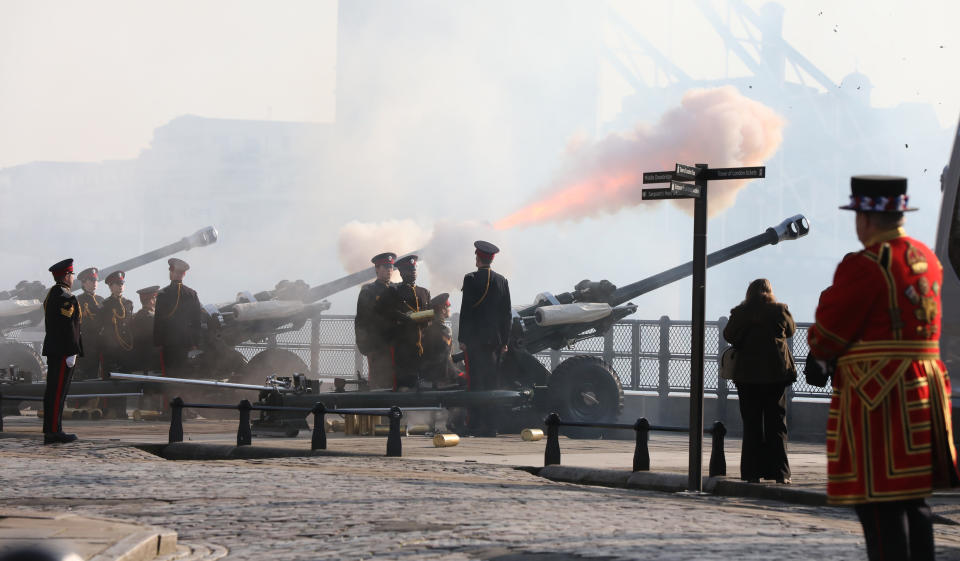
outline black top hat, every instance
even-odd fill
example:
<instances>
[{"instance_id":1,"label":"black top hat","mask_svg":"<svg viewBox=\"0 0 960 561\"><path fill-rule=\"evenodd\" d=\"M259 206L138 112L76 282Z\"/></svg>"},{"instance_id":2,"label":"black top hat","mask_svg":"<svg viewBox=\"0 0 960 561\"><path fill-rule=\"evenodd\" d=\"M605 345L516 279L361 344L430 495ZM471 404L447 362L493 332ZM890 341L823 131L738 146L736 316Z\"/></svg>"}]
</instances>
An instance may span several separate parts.
<instances>
[{"instance_id":1,"label":"black top hat","mask_svg":"<svg viewBox=\"0 0 960 561\"><path fill-rule=\"evenodd\" d=\"M375 266L386 265L393 265L396 259L396 254L392 252L386 252L377 255L372 258L371 261Z\"/></svg>"},{"instance_id":2,"label":"black top hat","mask_svg":"<svg viewBox=\"0 0 960 561\"><path fill-rule=\"evenodd\" d=\"M73 273L73 258L69 258L61 261L49 267L48 271L52 273L55 276L63 276L69 273Z\"/></svg>"},{"instance_id":3,"label":"black top hat","mask_svg":"<svg viewBox=\"0 0 960 561\"><path fill-rule=\"evenodd\" d=\"M405 270L411 270L416 268L417 262L419 258L417 255L410 254L412 255L407 255L397 260L395 265L398 269Z\"/></svg>"},{"instance_id":4,"label":"black top hat","mask_svg":"<svg viewBox=\"0 0 960 561\"><path fill-rule=\"evenodd\" d=\"M841 209L861 212L888 213L914 211L919 209L907 206L909 198L907 194L907 179L903 177L875 175L862 175L851 177L851 194L849 204L839 207Z\"/></svg>"}]
</instances>

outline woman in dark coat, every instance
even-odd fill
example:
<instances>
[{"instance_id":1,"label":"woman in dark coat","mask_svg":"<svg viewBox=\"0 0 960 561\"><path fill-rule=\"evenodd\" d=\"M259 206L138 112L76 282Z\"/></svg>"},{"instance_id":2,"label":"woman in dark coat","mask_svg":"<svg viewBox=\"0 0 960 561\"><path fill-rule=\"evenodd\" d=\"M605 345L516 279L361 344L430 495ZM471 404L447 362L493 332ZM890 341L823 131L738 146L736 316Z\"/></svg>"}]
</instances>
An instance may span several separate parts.
<instances>
[{"instance_id":1,"label":"woman in dark coat","mask_svg":"<svg viewBox=\"0 0 960 561\"><path fill-rule=\"evenodd\" d=\"M786 399L784 390L796 380L796 369L786 341L796 331L795 323L786 305L776 301L768 279L755 279L748 287L745 300L732 311L723 333L724 337L736 350L734 381L737 388L743 427L743 439L741 457L741 479L757 483L762 478L784 483L790 483L790 471L787 454Z\"/></svg>"}]
</instances>

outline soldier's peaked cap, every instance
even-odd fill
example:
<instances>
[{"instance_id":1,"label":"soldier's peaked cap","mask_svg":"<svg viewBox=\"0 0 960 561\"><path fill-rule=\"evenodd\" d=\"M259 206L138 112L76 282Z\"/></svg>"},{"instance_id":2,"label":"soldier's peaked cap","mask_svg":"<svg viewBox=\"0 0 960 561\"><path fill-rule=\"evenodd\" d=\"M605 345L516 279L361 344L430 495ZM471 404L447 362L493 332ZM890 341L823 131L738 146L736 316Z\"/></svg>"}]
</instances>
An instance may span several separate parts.
<instances>
[{"instance_id":1,"label":"soldier's peaked cap","mask_svg":"<svg viewBox=\"0 0 960 561\"><path fill-rule=\"evenodd\" d=\"M411 254L412 255L407 255L401 258L396 261L396 267L399 269L403 269L408 270L415 269L418 261L419 260L419 256Z\"/></svg>"},{"instance_id":2,"label":"soldier's peaked cap","mask_svg":"<svg viewBox=\"0 0 960 561\"><path fill-rule=\"evenodd\" d=\"M442 293L433 297L430 301L430 308L436 308L445 307L450 305L449 298L449 293Z\"/></svg>"},{"instance_id":3,"label":"soldier's peaked cap","mask_svg":"<svg viewBox=\"0 0 960 561\"><path fill-rule=\"evenodd\" d=\"M61 261L55 264L48 268L49 273L50 271L55 276L61 276L73 272L73 258L69 258Z\"/></svg>"},{"instance_id":4,"label":"soldier's peaked cap","mask_svg":"<svg viewBox=\"0 0 960 561\"><path fill-rule=\"evenodd\" d=\"M487 257L491 258L501 250L495 245L489 242L479 240L474 242L474 245L476 249L476 253L480 254Z\"/></svg>"},{"instance_id":5,"label":"soldier's peaked cap","mask_svg":"<svg viewBox=\"0 0 960 561\"><path fill-rule=\"evenodd\" d=\"M105 281L107 285L111 285L116 283L121 284L125 284L125 272L119 270L110 273L106 278Z\"/></svg>"},{"instance_id":6,"label":"soldier's peaked cap","mask_svg":"<svg viewBox=\"0 0 960 561\"><path fill-rule=\"evenodd\" d=\"M849 203L838 208L863 212L873 212L888 213L914 211L918 209L908 206L909 198L907 194L907 179L903 177L876 175L861 175L851 177L851 193Z\"/></svg>"},{"instance_id":7,"label":"soldier's peaked cap","mask_svg":"<svg viewBox=\"0 0 960 561\"><path fill-rule=\"evenodd\" d=\"M83 270L77 275L78 280L82 281L93 280L99 280L99 272L98 268L94 267L90 267Z\"/></svg>"},{"instance_id":8,"label":"soldier's peaked cap","mask_svg":"<svg viewBox=\"0 0 960 561\"><path fill-rule=\"evenodd\" d=\"M136 291L140 296L146 296L158 293L161 286L155 285L148 287L142 288Z\"/></svg>"},{"instance_id":9,"label":"soldier's peaked cap","mask_svg":"<svg viewBox=\"0 0 960 561\"><path fill-rule=\"evenodd\" d=\"M386 252L377 255L372 258L371 261L374 265L393 265L396 259L396 254L392 252Z\"/></svg>"},{"instance_id":10,"label":"soldier's peaked cap","mask_svg":"<svg viewBox=\"0 0 960 561\"><path fill-rule=\"evenodd\" d=\"M182 271L186 271L190 269L190 265L186 262L180 259L176 258L169 258L168 261L169 268L172 270Z\"/></svg>"}]
</instances>

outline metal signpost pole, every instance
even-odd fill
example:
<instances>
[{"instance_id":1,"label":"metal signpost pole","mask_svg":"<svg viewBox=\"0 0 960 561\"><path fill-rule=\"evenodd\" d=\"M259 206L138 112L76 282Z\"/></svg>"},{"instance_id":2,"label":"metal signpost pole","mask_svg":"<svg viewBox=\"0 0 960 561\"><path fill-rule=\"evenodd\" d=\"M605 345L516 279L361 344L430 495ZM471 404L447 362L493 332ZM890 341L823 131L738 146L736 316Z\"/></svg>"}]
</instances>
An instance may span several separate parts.
<instances>
[{"instance_id":1,"label":"metal signpost pole","mask_svg":"<svg viewBox=\"0 0 960 561\"><path fill-rule=\"evenodd\" d=\"M700 196L694 199L692 303L691 360L689 420L689 446L688 491L702 491L703 402L704 394L704 355L705 321L706 253L707 225L707 195L706 164L697 164L698 171L696 184L700 189Z\"/></svg>"}]
</instances>

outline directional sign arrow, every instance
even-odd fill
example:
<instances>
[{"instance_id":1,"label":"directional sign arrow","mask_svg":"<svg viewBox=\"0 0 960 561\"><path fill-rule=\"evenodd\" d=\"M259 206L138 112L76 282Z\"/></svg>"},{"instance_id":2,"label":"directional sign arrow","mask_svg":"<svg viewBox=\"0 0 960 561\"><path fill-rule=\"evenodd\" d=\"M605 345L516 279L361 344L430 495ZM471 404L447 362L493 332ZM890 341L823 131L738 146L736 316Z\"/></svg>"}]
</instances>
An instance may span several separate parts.
<instances>
[{"instance_id":1,"label":"directional sign arrow","mask_svg":"<svg viewBox=\"0 0 960 561\"><path fill-rule=\"evenodd\" d=\"M758 167L724 168L711 168L707 170L706 179L713 180L742 179L757 178L765 178L765 166Z\"/></svg>"},{"instance_id":2,"label":"directional sign arrow","mask_svg":"<svg viewBox=\"0 0 960 561\"><path fill-rule=\"evenodd\" d=\"M675 163L675 175L677 179L686 180L691 180L697 178L699 172L699 168L678 163Z\"/></svg>"},{"instance_id":3,"label":"directional sign arrow","mask_svg":"<svg viewBox=\"0 0 960 561\"><path fill-rule=\"evenodd\" d=\"M648 172L643 174L643 184L658 183L667 183L676 179L673 171L659 171L655 172Z\"/></svg>"},{"instance_id":4,"label":"directional sign arrow","mask_svg":"<svg viewBox=\"0 0 960 561\"><path fill-rule=\"evenodd\" d=\"M700 187L693 185L672 181L670 184L670 190L676 193L682 193L689 197L700 197Z\"/></svg>"}]
</instances>

